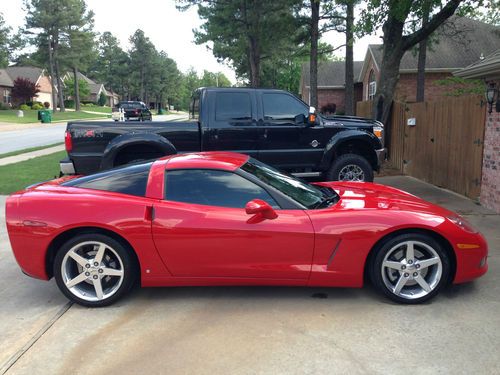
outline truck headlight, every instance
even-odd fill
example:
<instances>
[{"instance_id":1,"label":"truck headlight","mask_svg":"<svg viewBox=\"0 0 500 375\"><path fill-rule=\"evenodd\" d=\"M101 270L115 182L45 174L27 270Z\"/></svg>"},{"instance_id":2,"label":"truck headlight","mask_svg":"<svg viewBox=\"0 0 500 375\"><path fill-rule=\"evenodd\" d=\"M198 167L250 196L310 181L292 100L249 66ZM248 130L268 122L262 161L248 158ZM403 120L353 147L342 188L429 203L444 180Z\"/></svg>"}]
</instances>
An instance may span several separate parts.
<instances>
[{"instance_id":1,"label":"truck headlight","mask_svg":"<svg viewBox=\"0 0 500 375\"><path fill-rule=\"evenodd\" d=\"M373 132L376 137L381 141L382 146L384 146L384 126L381 122L377 121L376 121L374 126L373 127Z\"/></svg>"}]
</instances>

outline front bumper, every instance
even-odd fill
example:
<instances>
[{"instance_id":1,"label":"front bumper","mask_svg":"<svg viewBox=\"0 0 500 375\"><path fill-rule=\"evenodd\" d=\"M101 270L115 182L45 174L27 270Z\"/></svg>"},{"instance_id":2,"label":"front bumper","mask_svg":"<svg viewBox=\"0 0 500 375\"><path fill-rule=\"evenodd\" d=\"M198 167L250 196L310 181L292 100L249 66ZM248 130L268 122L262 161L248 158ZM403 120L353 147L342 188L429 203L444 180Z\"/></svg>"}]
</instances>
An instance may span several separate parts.
<instances>
[{"instance_id":1,"label":"front bumper","mask_svg":"<svg viewBox=\"0 0 500 375\"><path fill-rule=\"evenodd\" d=\"M377 157L377 165L379 169L381 165L386 159L387 153L387 148L383 148L381 149L375 150Z\"/></svg>"},{"instance_id":2,"label":"front bumper","mask_svg":"<svg viewBox=\"0 0 500 375\"><path fill-rule=\"evenodd\" d=\"M71 175L75 174L75 168L73 162L68 158L67 158L60 161L60 168L61 174L67 175Z\"/></svg>"}]
</instances>

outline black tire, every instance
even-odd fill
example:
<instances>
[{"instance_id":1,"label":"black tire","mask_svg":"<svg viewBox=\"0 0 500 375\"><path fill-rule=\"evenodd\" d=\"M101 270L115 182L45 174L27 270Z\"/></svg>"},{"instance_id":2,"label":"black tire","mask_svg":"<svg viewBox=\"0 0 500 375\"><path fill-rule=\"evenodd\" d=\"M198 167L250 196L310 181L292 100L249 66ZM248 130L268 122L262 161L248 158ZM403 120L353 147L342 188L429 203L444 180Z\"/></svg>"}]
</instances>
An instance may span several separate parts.
<instances>
[{"instance_id":1,"label":"black tire","mask_svg":"<svg viewBox=\"0 0 500 375\"><path fill-rule=\"evenodd\" d=\"M130 251L124 244L106 235L95 233L77 235L66 242L57 253L53 265L53 273L57 284L62 293L70 300L80 305L88 307L101 307L111 305L125 295L133 286L138 274L138 268ZM105 249L99 267L94 267L92 256L97 256L96 246L99 246L104 243ZM85 279L68 288L66 284L77 277L85 277ZM90 266L81 264L68 254L70 253L82 256L79 262L87 261ZM99 283L102 295L99 299L95 283ZM113 275L106 275L110 272L121 272L123 276Z\"/></svg>"},{"instance_id":2,"label":"black tire","mask_svg":"<svg viewBox=\"0 0 500 375\"><path fill-rule=\"evenodd\" d=\"M358 180L344 178L341 180L348 181L356 181L373 182L374 176L373 170L369 162L363 157L359 155L355 154L345 154L339 156L332 164L330 168L326 173L326 177L328 181L337 181L346 174L346 170L353 165L354 169L358 168L358 171L362 171L362 179L356 179ZM349 173L353 176L356 174L349 172ZM358 174L355 175L359 176Z\"/></svg>"},{"instance_id":3,"label":"black tire","mask_svg":"<svg viewBox=\"0 0 500 375\"><path fill-rule=\"evenodd\" d=\"M424 302L436 296L440 290L449 280L451 267L449 256L438 241L427 235L418 233L409 233L399 235L382 244L371 259L368 271L371 281L377 290L395 302L406 304L416 304ZM412 243L413 252L415 256L412 263L406 259L398 259L396 255L407 257L408 243ZM424 262L432 263L437 256L441 262L427 266ZM400 280L403 285L396 294ZM429 290L425 290L421 283L428 286ZM402 268L392 268L397 265ZM391 266L383 266L384 263Z\"/></svg>"}]
</instances>

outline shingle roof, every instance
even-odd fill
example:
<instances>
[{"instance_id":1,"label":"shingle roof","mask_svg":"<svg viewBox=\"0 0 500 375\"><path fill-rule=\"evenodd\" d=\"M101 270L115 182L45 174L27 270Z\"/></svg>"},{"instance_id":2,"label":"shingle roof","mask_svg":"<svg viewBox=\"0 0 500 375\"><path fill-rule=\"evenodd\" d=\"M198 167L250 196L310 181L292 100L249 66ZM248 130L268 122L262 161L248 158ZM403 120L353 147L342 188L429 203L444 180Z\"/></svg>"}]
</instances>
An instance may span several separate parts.
<instances>
[{"instance_id":1,"label":"shingle roof","mask_svg":"<svg viewBox=\"0 0 500 375\"><path fill-rule=\"evenodd\" d=\"M0 86L13 87L13 82L9 75L7 73L5 69L0 69Z\"/></svg>"},{"instance_id":2,"label":"shingle roof","mask_svg":"<svg viewBox=\"0 0 500 375\"><path fill-rule=\"evenodd\" d=\"M11 66L4 69L13 81L20 77L27 79L35 83L37 82L39 78L43 73L43 69L36 67Z\"/></svg>"},{"instance_id":3,"label":"shingle roof","mask_svg":"<svg viewBox=\"0 0 500 375\"><path fill-rule=\"evenodd\" d=\"M426 59L426 69L434 69L453 70L465 67L492 53L500 47L500 28L475 20L463 17L454 16L450 19L436 31L437 41L428 49ZM400 71L409 71L417 69L418 61L418 56L414 51L410 50L404 54L400 67ZM382 45L371 45L369 47L379 67L382 60Z\"/></svg>"},{"instance_id":4,"label":"shingle roof","mask_svg":"<svg viewBox=\"0 0 500 375\"><path fill-rule=\"evenodd\" d=\"M93 94L99 94L100 90L101 90L102 84L96 83L91 83L90 85L89 83L90 93Z\"/></svg>"},{"instance_id":5,"label":"shingle roof","mask_svg":"<svg viewBox=\"0 0 500 375\"><path fill-rule=\"evenodd\" d=\"M324 61L318 63L318 87L345 87L345 61ZM302 65L302 78L306 87L309 87L310 73L309 62ZM354 61L354 80L356 83L363 63L363 61Z\"/></svg>"},{"instance_id":6,"label":"shingle roof","mask_svg":"<svg viewBox=\"0 0 500 375\"><path fill-rule=\"evenodd\" d=\"M483 59L481 59L474 63L454 73L454 75L461 77L468 78L479 78L486 77L491 75L500 76L500 48L498 50Z\"/></svg>"}]
</instances>

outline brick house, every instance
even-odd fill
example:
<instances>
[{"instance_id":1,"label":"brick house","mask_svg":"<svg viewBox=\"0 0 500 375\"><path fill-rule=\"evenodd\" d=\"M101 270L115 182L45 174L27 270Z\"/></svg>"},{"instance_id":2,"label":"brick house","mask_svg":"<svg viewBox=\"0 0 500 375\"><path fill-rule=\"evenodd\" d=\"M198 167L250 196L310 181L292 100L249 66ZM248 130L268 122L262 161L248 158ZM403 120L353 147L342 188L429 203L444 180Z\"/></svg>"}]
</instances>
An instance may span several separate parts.
<instances>
[{"instance_id":1,"label":"brick house","mask_svg":"<svg viewBox=\"0 0 500 375\"><path fill-rule=\"evenodd\" d=\"M335 104L337 108L337 113L343 114L345 106L345 61L325 61L318 64L318 110L321 110L326 105L331 104ZM299 90L302 100L309 104L310 102L310 72L309 63L305 63L302 67L300 86ZM363 61L354 61L355 98L354 103L358 101L362 100L362 85L358 80Z\"/></svg>"},{"instance_id":2,"label":"brick house","mask_svg":"<svg viewBox=\"0 0 500 375\"><path fill-rule=\"evenodd\" d=\"M106 105L112 107L116 106L119 101L119 95L112 91L113 90L106 89L102 83L98 83L89 78L81 72L78 72L79 79L84 80L88 84L90 91L89 97L81 98L82 101L87 101L97 103L100 96L103 91L107 99L106 101ZM63 77L63 81L67 79L73 79L73 72L67 72Z\"/></svg>"},{"instance_id":3,"label":"brick house","mask_svg":"<svg viewBox=\"0 0 500 375\"><path fill-rule=\"evenodd\" d=\"M0 93L1 95L0 100L5 104L11 104L11 91L14 85L14 81L18 78L22 78L30 80L39 86L40 92L33 99L34 101L49 102L52 108L52 89L50 79L45 73L45 70L37 67L25 66L11 66L4 69L0 69Z\"/></svg>"},{"instance_id":4,"label":"brick house","mask_svg":"<svg viewBox=\"0 0 500 375\"><path fill-rule=\"evenodd\" d=\"M452 76L454 72L469 65L494 52L500 44L500 28L469 18L454 16L437 30L435 40L431 40L431 44L427 51L425 74L425 100L435 100L445 96L454 89L454 85L440 85L439 81ZM396 101L412 102L416 101L418 54L411 50L405 53L401 61L399 78L394 97ZM371 100L375 94L380 75L380 68L382 61L382 45L369 45L358 80L363 86L363 100Z\"/></svg>"},{"instance_id":5,"label":"brick house","mask_svg":"<svg viewBox=\"0 0 500 375\"><path fill-rule=\"evenodd\" d=\"M498 50L485 58L478 61L461 70L455 72L455 76L471 79L480 79L484 80L487 86L493 86L496 90L496 98L491 113L487 113L485 126L483 155L481 188L480 199L482 205L495 211L500 214L500 91L500 48Z\"/></svg>"}]
</instances>

